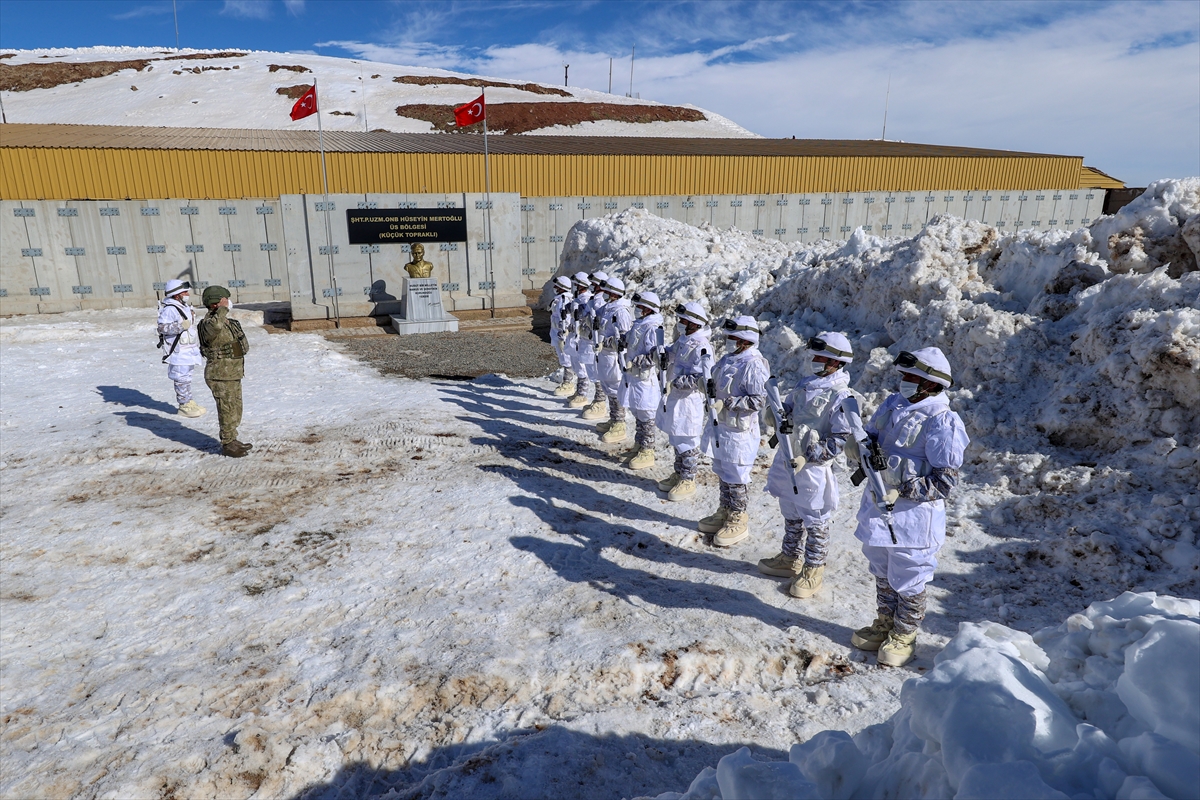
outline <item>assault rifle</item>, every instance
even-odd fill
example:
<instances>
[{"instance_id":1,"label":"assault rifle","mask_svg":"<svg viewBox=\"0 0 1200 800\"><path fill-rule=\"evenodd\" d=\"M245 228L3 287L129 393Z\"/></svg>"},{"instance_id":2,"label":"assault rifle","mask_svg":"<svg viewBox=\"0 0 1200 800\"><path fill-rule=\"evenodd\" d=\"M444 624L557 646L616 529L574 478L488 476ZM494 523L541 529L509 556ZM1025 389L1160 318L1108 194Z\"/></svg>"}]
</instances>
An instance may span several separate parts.
<instances>
[{"instance_id":1,"label":"assault rifle","mask_svg":"<svg viewBox=\"0 0 1200 800\"><path fill-rule=\"evenodd\" d=\"M898 543L894 528L894 519L893 512L895 504L887 500L887 489L882 475L888 469L887 459L878 441L870 437L865 431L859 409L857 397L849 396L842 403L842 408L851 429L851 436L857 446L859 467L851 477L853 485L858 486L866 480L874 503L887 527L893 544Z\"/></svg>"},{"instance_id":2,"label":"assault rifle","mask_svg":"<svg viewBox=\"0 0 1200 800\"><path fill-rule=\"evenodd\" d=\"M665 332L664 327L660 325L656 330L655 334L656 338L656 348L657 362L659 369L659 378L660 388L663 410L665 412L667 408L668 387L667 378L668 355L665 345Z\"/></svg>"},{"instance_id":3,"label":"assault rifle","mask_svg":"<svg viewBox=\"0 0 1200 800\"><path fill-rule=\"evenodd\" d=\"M771 376L766 384L766 396L774 417L775 425L775 432L769 442L771 448L781 445L783 454L786 460L794 494L798 494L798 487L795 472L795 457L791 437L786 430L786 413L783 405L775 376Z\"/></svg>"},{"instance_id":4,"label":"assault rifle","mask_svg":"<svg viewBox=\"0 0 1200 800\"><path fill-rule=\"evenodd\" d=\"M708 357L708 353L705 348L701 353L701 361L704 369L705 393L705 404L713 429L713 443L715 448L719 449L719 441L717 435L717 416L713 401L716 396L714 379L711 377L712 363Z\"/></svg>"}]
</instances>

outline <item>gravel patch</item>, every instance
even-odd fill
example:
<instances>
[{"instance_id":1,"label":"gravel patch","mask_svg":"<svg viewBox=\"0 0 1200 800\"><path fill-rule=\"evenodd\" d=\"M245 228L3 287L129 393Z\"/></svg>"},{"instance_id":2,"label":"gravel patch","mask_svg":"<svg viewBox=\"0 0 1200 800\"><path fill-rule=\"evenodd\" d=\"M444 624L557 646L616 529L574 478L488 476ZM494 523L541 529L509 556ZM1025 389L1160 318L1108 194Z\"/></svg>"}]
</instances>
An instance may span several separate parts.
<instances>
[{"instance_id":1,"label":"gravel patch","mask_svg":"<svg viewBox=\"0 0 1200 800\"><path fill-rule=\"evenodd\" d=\"M549 342L547 330L531 331L434 333L426 334L374 336L341 340L337 343L346 352L373 366L384 374L396 374L415 379L449 379L470 380L489 373L504 373L511 377L542 377L558 369L557 358Z\"/></svg>"}]
</instances>

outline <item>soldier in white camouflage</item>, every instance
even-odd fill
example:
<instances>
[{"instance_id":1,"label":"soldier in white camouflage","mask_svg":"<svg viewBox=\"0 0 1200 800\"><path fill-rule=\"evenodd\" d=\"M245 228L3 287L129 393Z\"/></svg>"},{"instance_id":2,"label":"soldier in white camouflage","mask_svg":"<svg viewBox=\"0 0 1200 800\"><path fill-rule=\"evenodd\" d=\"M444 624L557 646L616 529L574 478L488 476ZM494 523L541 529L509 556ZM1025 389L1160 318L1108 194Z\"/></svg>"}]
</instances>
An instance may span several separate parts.
<instances>
[{"instance_id":1,"label":"soldier in white camouflage","mask_svg":"<svg viewBox=\"0 0 1200 800\"><path fill-rule=\"evenodd\" d=\"M168 365L168 376L174 385L179 415L191 418L203 416L207 410L195 402L192 395L192 375L194 367L202 363L198 342L195 313L188 301L191 283L175 279L166 282L164 289L164 300L159 304L157 328L160 338L158 347L165 351L161 361Z\"/></svg>"}]
</instances>

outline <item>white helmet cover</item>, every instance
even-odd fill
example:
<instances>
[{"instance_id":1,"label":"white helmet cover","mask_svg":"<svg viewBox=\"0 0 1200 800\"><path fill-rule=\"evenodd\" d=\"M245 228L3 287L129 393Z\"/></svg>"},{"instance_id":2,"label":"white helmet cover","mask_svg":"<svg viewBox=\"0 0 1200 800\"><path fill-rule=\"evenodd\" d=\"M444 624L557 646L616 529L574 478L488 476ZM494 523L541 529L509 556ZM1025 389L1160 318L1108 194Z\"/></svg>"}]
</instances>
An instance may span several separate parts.
<instances>
[{"instance_id":1,"label":"white helmet cover","mask_svg":"<svg viewBox=\"0 0 1200 800\"><path fill-rule=\"evenodd\" d=\"M594 285L602 285L609 277L604 271L596 271L590 275L589 280Z\"/></svg>"},{"instance_id":2,"label":"white helmet cover","mask_svg":"<svg viewBox=\"0 0 1200 800\"><path fill-rule=\"evenodd\" d=\"M844 334L837 332L823 332L809 339L806 351L811 356L821 356L847 364L853 362L853 353L851 345L848 339Z\"/></svg>"},{"instance_id":3,"label":"white helmet cover","mask_svg":"<svg viewBox=\"0 0 1200 800\"><path fill-rule=\"evenodd\" d=\"M623 296L625 291L625 286L623 281L617 277L606 278L601 288L607 292L618 294Z\"/></svg>"},{"instance_id":4,"label":"white helmet cover","mask_svg":"<svg viewBox=\"0 0 1200 800\"><path fill-rule=\"evenodd\" d=\"M709 324L708 318L704 311L703 307L698 303L693 301L677 306L675 312L678 319L687 321L698 326L703 327Z\"/></svg>"},{"instance_id":5,"label":"white helmet cover","mask_svg":"<svg viewBox=\"0 0 1200 800\"><path fill-rule=\"evenodd\" d=\"M573 277L575 284L581 288L589 288L591 284L590 283L588 274L581 271L575 274Z\"/></svg>"},{"instance_id":6,"label":"white helmet cover","mask_svg":"<svg viewBox=\"0 0 1200 800\"><path fill-rule=\"evenodd\" d=\"M171 297L188 291L191 287L191 283L178 279L173 279L166 282L164 289L164 297Z\"/></svg>"},{"instance_id":7,"label":"white helmet cover","mask_svg":"<svg viewBox=\"0 0 1200 800\"><path fill-rule=\"evenodd\" d=\"M572 286L572 280L568 277L564 275L561 275L554 278L553 283L556 289L570 290Z\"/></svg>"},{"instance_id":8,"label":"white helmet cover","mask_svg":"<svg viewBox=\"0 0 1200 800\"><path fill-rule=\"evenodd\" d=\"M649 291L636 294L633 299L635 305L648 309L655 313L659 312L661 307L661 303L658 295L655 292Z\"/></svg>"},{"instance_id":9,"label":"white helmet cover","mask_svg":"<svg viewBox=\"0 0 1200 800\"><path fill-rule=\"evenodd\" d=\"M743 315L732 319L727 319L723 325L723 329L727 338L739 338L755 344L759 342L760 330L756 320L752 316Z\"/></svg>"},{"instance_id":10,"label":"white helmet cover","mask_svg":"<svg viewBox=\"0 0 1200 800\"><path fill-rule=\"evenodd\" d=\"M936 347L927 347L910 352L906 351L900 353L896 358L894 363L898 371L919 376L948 388L952 383L952 377L950 365L948 360L940 349Z\"/></svg>"}]
</instances>

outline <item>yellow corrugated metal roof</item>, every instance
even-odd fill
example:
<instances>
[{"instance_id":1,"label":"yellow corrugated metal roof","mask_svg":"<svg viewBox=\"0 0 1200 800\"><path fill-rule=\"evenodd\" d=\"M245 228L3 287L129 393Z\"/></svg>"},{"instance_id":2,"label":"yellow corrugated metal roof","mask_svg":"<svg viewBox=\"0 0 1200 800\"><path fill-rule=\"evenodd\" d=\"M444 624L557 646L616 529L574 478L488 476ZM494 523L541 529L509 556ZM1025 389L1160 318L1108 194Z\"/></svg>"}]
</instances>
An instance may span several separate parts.
<instances>
[{"instance_id":1,"label":"yellow corrugated metal roof","mask_svg":"<svg viewBox=\"0 0 1200 800\"><path fill-rule=\"evenodd\" d=\"M1125 188L1125 183L1093 167L1085 166L1081 166L1081 173L1079 185L1080 188L1093 188L1112 189Z\"/></svg>"},{"instance_id":2,"label":"yellow corrugated metal roof","mask_svg":"<svg viewBox=\"0 0 1200 800\"><path fill-rule=\"evenodd\" d=\"M1031 158L1079 158L1068 156L878 140L830 140L806 139L627 137L492 135L488 141L490 151L497 155L631 155L789 157ZM318 150L318 133L313 131L38 124L0 124L0 147L225 150L312 152ZM326 152L483 154L483 137L475 134L408 134L388 132L332 131L323 133Z\"/></svg>"},{"instance_id":3,"label":"yellow corrugated metal roof","mask_svg":"<svg viewBox=\"0 0 1200 800\"><path fill-rule=\"evenodd\" d=\"M695 195L1050 189L1118 188L1123 184L1081 163L1083 158L898 143L813 140L663 139L603 137L498 136L490 138L492 190L537 197ZM321 191L321 174L314 132L0 124L0 197L7 199L114 199L271 197ZM358 133L326 133L329 190L335 192L425 193L478 192L485 190L481 137L471 135Z\"/></svg>"}]
</instances>

